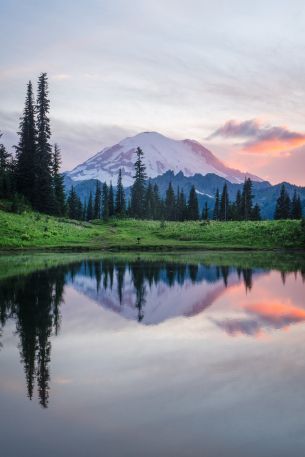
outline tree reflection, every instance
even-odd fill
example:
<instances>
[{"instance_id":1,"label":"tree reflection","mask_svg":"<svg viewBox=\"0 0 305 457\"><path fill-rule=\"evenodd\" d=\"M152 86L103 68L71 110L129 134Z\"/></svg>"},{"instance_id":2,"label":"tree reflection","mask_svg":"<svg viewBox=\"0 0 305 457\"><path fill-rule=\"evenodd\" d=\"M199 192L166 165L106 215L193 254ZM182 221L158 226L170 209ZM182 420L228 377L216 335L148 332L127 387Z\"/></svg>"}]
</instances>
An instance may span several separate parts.
<instances>
[{"instance_id":1,"label":"tree reflection","mask_svg":"<svg viewBox=\"0 0 305 457\"><path fill-rule=\"evenodd\" d=\"M2 326L6 323L7 318L12 317L16 319L16 329L19 336L19 346L21 361L24 367L28 397L32 400L36 379L39 401L45 409L48 405L50 376L49 371L51 349L50 336L58 333L60 325L60 309L65 281L65 269L60 268L36 272L29 275L2 281L0 289L1 293L1 305L0 309Z\"/></svg>"},{"instance_id":2,"label":"tree reflection","mask_svg":"<svg viewBox=\"0 0 305 457\"><path fill-rule=\"evenodd\" d=\"M243 282L247 291L251 291L253 284L253 273L264 270L254 270L250 268L237 268L224 265L218 266L179 262L145 261L139 258L129 262L123 260L117 261L108 258L100 260L86 260L33 273L2 280L0 284L0 338L4 327L8 319L14 318L19 342L20 358L24 368L28 397L32 400L36 389L41 406L46 408L49 402L51 351L51 337L59 333L61 321L60 307L62 302L65 283L75 283L78 277L84 276L93 281L94 288L96 295L105 291L112 296L116 296L117 303L123 306L132 299L137 319L140 323L144 318L147 295L154 285L164 284L168 287L183 286L186 282L191 285L205 281L211 284L223 282L223 287L229 287L232 275L233 281L239 280ZM300 274L305 281L305 270L296 270L296 274ZM286 275L282 273L283 283Z\"/></svg>"}]
</instances>

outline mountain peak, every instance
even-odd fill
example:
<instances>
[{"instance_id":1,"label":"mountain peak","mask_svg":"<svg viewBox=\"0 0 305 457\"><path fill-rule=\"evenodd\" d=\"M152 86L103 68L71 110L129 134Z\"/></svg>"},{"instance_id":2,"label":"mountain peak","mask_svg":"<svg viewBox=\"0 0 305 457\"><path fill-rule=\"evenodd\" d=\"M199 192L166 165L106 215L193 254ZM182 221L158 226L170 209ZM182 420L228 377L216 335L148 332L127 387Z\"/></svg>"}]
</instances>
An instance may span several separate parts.
<instances>
[{"instance_id":1,"label":"mountain peak","mask_svg":"<svg viewBox=\"0 0 305 457\"><path fill-rule=\"evenodd\" d=\"M158 132L152 131L146 131L124 139L115 145L105 148L89 159L82 164L73 169L68 175L72 180L77 181L92 179L98 179L103 182L115 182L120 168L122 169L123 182L125 186L131 185L133 181L135 156L135 152L138 146L143 150L145 163L148 177L153 178L170 170L175 174L183 172L185 176L192 176L197 173L204 175L208 173L213 173L225 178L232 182L238 183L244 181L245 177L249 176L256 181L262 181L258 177L232 169L226 166L210 151L197 141L189 139L181 140L172 139Z\"/></svg>"}]
</instances>

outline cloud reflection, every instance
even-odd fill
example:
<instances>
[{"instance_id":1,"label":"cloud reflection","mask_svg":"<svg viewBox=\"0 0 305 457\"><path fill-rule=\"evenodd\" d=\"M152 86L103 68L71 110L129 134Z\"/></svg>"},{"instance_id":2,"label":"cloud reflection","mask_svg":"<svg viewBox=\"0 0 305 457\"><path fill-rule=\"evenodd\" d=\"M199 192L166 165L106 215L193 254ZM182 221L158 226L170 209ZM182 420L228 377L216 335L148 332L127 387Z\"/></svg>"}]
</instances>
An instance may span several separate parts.
<instances>
[{"instance_id":1,"label":"cloud reflection","mask_svg":"<svg viewBox=\"0 0 305 457\"><path fill-rule=\"evenodd\" d=\"M265 303L258 303L245 306L244 309L250 317L248 318L242 318L218 320L212 320L217 326L226 332L230 336L244 335L253 336L259 336L271 330L285 329L292 325L305 321L305 310L289 304L278 302L269 302Z\"/></svg>"}]
</instances>

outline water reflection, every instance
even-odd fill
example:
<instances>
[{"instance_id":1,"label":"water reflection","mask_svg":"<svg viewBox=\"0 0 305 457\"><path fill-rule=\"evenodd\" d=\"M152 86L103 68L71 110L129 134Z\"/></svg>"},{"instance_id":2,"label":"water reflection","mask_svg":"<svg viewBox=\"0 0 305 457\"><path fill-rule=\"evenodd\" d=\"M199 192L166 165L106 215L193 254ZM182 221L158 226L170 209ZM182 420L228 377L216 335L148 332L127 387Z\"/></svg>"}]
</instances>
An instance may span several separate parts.
<instances>
[{"instance_id":1,"label":"water reflection","mask_svg":"<svg viewBox=\"0 0 305 457\"><path fill-rule=\"evenodd\" d=\"M24 368L28 397L32 399L36 382L39 401L43 408L48 407L50 384L51 336L59 334L61 320L61 306L66 285L85 295L103 307L113 311L129 320L135 320L144 325L155 325L177 316L193 316L207 309L223 294L234 287L243 285L245 291L250 294L256 278L269 276L269 269L230 267L226 265L208 265L197 263L146 261L139 257L132 261L114 261L108 258L99 260L86 259L82 261L5 279L0 282L0 305L1 333L8 320L14 320L19 340L20 357ZM266 328L280 329L305 320L305 311L294 305L275 301L243 304L243 317L210 318L214 325L229 335L234 336L238 334L257 336ZM294 269L295 278L301 276L304 283L305 270ZM283 285L286 281L287 271L280 272Z\"/></svg>"}]
</instances>

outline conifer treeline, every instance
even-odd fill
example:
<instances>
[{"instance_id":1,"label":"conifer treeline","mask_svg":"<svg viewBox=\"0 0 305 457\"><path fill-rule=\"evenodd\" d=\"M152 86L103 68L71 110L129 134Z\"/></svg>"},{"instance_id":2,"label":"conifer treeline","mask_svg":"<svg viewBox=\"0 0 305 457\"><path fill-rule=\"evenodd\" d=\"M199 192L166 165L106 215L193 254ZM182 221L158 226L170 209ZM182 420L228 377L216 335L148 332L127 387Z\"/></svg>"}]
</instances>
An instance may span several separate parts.
<instances>
[{"instance_id":1,"label":"conifer treeline","mask_svg":"<svg viewBox=\"0 0 305 457\"><path fill-rule=\"evenodd\" d=\"M227 185L225 182L221 195L220 194L218 189L216 190L215 199L215 203L213 213L213 219L222 221L233 220L261 220L260 209L258 204L253 205L253 200L254 196L252 192L252 182L250 178L247 178L244 183L242 191L238 190L236 196L235 201L231 202L229 198ZM207 218L207 209L205 209L205 218Z\"/></svg>"},{"instance_id":2,"label":"conifer treeline","mask_svg":"<svg viewBox=\"0 0 305 457\"><path fill-rule=\"evenodd\" d=\"M3 145L0 145L0 197L12 198L16 195L22 196L35 210L61 216L66 214L63 177L60 173L60 166L61 160L59 146L51 144L51 132L49 114L50 102L48 96L48 81L46 73L41 73L38 79L37 100L34 100L33 90L31 80L27 85L25 104L23 113L20 120L18 136L19 140L16 148L16 156L14 160L12 155L7 153Z\"/></svg>"},{"instance_id":3,"label":"conifer treeline","mask_svg":"<svg viewBox=\"0 0 305 457\"><path fill-rule=\"evenodd\" d=\"M296 192L296 189L294 192L293 198L291 199L286 189L285 184L282 184L279 197L278 197L275 210L274 219L302 219L302 209L300 197Z\"/></svg>"}]
</instances>

